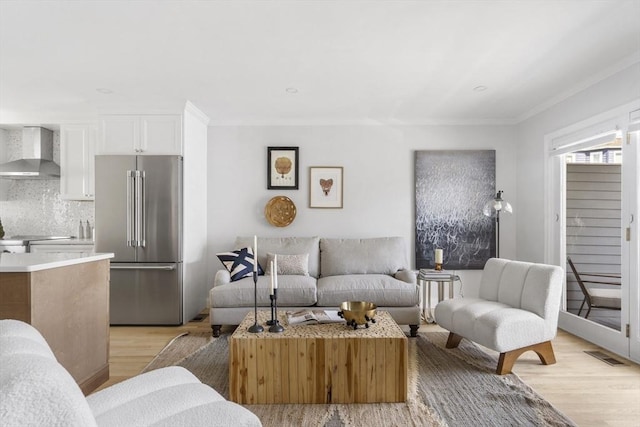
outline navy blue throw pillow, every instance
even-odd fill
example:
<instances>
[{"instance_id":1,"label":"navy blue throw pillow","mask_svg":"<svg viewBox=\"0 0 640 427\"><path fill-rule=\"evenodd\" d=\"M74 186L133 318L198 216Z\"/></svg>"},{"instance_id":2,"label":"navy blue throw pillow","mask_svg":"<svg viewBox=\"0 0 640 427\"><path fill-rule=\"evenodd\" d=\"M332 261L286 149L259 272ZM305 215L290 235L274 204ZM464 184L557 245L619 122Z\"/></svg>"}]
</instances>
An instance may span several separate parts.
<instances>
[{"instance_id":1,"label":"navy blue throw pillow","mask_svg":"<svg viewBox=\"0 0 640 427\"><path fill-rule=\"evenodd\" d=\"M247 277L251 277L253 273L254 261L253 250L249 246L235 251L216 254L222 263L229 272L231 276L231 281L235 281ZM258 262L258 275L264 275L264 272Z\"/></svg>"}]
</instances>

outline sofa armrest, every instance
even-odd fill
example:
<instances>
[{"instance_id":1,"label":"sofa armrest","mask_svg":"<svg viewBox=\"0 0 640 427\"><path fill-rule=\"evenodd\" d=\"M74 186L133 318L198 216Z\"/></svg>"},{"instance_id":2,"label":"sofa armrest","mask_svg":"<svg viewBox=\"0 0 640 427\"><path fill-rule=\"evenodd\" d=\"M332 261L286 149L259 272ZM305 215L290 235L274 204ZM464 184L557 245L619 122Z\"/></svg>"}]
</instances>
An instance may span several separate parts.
<instances>
[{"instance_id":1,"label":"sofa armrest","mask_svg":"<svg viewBox=\"0 0 640 427\"><path fill-rule=\"evenodd\" d=\"M216 272L214 279L213 287L216 287L221 285L226 284L231 282L230 272L225 269L221 269Z\"/></svg>"},{"instance_id":2,"label":"sofa armrest","mask_svg":"<svg viewBox=\"0 0 640 427\"><path fill-rule=\"evenodd\" d=\"M416 274L414 271L410 270L400 270L394 274L394 277L399 280L406 282L406 283L415 284L417 283Z\"/></svg>"}]
</instances>

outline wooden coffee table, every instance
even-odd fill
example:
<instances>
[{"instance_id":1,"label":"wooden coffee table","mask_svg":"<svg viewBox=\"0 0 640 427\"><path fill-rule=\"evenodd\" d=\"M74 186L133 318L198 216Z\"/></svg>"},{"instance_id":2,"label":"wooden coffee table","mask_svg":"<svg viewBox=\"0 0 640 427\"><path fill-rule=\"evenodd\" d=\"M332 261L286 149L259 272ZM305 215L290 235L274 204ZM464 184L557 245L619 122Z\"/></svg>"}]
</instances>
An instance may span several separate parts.
<instances>
[{"instance_id":1,"label":"wooden coffee table","mask_svg":"<svg viewBox=\"0 0 640 427\"><path fill-rule=\"evenodd\" d=\"M246 330L254 323L254 313L250 312L229 339L229 358L230 400L242 404L307 403L350 403L405 402L407 395L408 342L404 333L387 312L381 311L376 314L376 322L367 329L360 327L356 330L343 324L304 325L290 326L286 322L284 313L280 313L280 320L285 329L284 333L269 333L267 325L263 333L251 333ZM258 322L263 326L270 316L267 311L258 311Z\"/></svg>"}]
</instances>

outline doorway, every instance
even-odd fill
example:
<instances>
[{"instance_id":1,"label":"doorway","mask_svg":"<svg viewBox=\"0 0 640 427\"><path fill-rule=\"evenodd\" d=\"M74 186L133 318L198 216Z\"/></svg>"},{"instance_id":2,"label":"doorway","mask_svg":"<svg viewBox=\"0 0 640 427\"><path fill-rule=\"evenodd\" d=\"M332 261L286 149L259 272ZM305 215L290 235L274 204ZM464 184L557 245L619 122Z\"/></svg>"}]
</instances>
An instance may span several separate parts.
<instances>
[{"instance_id":1,"label":"doorway","mask_svg":"<svg viewBox=\"0 0 640 427\"><path fill-rule=\"evenodd\" d=\"M562 266L567 272L558 327L622 356L640 362L640 297L638 293L638 272L639 266L637 222L639 179L638 138L640 131L640 102L635 102L546 136L547 163L546 262ZM587 284L594 289L610 289L607 296L618 295L619 307L614 304L605 308L592 307L589 312L589 302L577 278L595 283ZM572 259L576 272L572 271L567 259ZM599 275L584 277L584 272Z\"/></svg>"},{"instance_id":2,"label":"doorway","mask_svg":"<svg viewBox=\"0 0 640 427\"><path fill-rule=\"evenodd\" d=\"M615 137L610 141L564 154L565 173L564 192L565 202L566 244L565 251L567 258L566 281L566 311L617 331L621 331L621 286L622 152L621 137Z\"/></svg>"}]
</instances>

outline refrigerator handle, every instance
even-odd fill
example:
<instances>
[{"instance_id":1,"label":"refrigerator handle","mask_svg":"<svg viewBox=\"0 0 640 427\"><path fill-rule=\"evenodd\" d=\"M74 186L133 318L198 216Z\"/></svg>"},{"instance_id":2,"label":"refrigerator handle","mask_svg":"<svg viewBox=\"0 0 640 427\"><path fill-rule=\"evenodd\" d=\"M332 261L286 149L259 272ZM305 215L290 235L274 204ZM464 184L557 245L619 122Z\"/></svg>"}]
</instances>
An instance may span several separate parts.
<instances>
[{"instance_id":1,"label":"refrigerator handle","mask_svg":"<svg viewBox=\"0 0 640 427\"><path fill-rule=\"evenodd\" d=\"M137 187L136 191L137 195L137 217L136 228L137 226L136 234L137 246L146 247L146 237L145 210L146 206L145 181L145 170L142 171L137 171Z\"/></svg>"},{"instance_id":2,"label":"refrigerator handle","mask_svg":"<svg viewBox=\"0 0 640 427\"><path fill-rule=\"evenodd\" d=\"M176 265L174 264L145 265L141 264L114 264L109 265L111 270L152 270L171 271L176 270Z\"/></svg>"},{"instance_id":3,"label":"refrigerator handle","mask_svg":"<svg viewBox=\"0 0 640 427\"><path fill-rule=\"evenodd\" d=\"M134 202L135 194L134 171L128 169L126 176L127 197L126 218L126 247L135 247L134 238Z\"/></svg>"}]
</instances>

